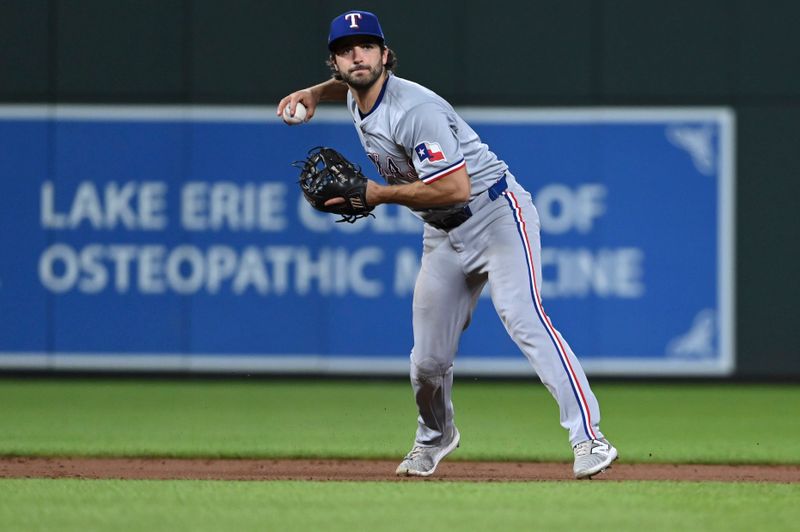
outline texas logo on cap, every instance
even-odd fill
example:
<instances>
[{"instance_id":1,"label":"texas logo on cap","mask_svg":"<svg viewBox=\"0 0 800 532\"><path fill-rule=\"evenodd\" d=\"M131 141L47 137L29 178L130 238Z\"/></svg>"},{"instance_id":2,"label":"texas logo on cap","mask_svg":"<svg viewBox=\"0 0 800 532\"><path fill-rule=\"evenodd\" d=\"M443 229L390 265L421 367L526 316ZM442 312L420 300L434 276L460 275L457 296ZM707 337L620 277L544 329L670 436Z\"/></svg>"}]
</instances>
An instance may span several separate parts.
<instances>
[{"instance_id":1,"label":"texas logo on cap","mask_svg":"<svg viewBox=\"0 0 800 532\"><path fill-rule=\"evenodd\" d=\"M332 20L328 40L328 46L329 50L333 49L333 43L339 39L346 37L357 35L363 35L372 36L378 38L381 42L386 41L377 16L370 12L354 10L350 11L338 16Z\"/></svg>"},{"instance_id":2,"label":"texas logo on cap","mask_svg":"<svg viewBox=\"0 0 800 532\"><path fill-rule=\"evenodd\" d=\"M363 15L361 13L355 12L353 13L348 13L344 15L344 18L350 21L350 25L349 28L354 29L359 29L358 22L362 19Z\"/></svg>"}]
</instances>

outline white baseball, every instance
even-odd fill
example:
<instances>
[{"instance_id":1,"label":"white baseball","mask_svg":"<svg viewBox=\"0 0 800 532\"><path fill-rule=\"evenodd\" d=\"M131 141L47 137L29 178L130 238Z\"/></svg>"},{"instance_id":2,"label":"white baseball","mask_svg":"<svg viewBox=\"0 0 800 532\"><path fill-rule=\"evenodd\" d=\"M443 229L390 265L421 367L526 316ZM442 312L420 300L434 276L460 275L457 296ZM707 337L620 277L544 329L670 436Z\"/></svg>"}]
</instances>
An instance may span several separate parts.
<instances>
[{"instance_id":1,"label":"white baseball","mask_svg":"<svg viewBox=\"0 0 800 532\"><path fill-rule=\"evenodd\" d=\"M283 120L287 123L291 125L299 124L303 122L307 114L306 108L301 102L296 102L295 112L293 116L290 113L290 105L286 106L283 111Z\"/></svg>"}]
</instances>

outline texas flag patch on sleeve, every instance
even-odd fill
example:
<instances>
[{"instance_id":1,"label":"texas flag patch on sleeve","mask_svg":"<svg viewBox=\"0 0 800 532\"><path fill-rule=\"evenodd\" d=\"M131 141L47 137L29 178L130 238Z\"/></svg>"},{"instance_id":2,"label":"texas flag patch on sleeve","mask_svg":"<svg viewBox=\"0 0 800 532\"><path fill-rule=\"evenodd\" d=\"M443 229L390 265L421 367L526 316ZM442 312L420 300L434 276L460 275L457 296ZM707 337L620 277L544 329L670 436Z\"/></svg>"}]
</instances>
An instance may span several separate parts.
<instances>
[{"instance_id":1,"label":"texas flag patch on sleeve","mask_svg":"<svg viewBox=\"0 0 800 532\"><path fill-rule=\"evenodd\" d=\"M432 142L423 142L418 145L414 149L418 157L420 162L426 161L432 162L443 161L447 160L438 143Z\"/></svg>"}]
</instances>

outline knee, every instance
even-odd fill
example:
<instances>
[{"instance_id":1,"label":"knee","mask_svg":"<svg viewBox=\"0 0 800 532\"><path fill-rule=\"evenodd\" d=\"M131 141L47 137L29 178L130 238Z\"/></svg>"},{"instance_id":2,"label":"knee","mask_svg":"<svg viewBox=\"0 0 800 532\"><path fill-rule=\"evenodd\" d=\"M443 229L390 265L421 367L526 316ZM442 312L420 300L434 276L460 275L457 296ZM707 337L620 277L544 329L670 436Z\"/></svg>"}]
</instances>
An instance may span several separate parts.
<instances>
[{"instance_id":1,"label":"knee","mask_svg":"<svg viewBox=\"0 0 800 532\"><path fill-rule=\"evenodd\" d=\"M449 371L452 365L449 361L445 362L438 360L434 357L421 357L416 353L412 351L411 364L411 378L417 381L430 381L440 379Z\"/></svg>"}]
</instances>

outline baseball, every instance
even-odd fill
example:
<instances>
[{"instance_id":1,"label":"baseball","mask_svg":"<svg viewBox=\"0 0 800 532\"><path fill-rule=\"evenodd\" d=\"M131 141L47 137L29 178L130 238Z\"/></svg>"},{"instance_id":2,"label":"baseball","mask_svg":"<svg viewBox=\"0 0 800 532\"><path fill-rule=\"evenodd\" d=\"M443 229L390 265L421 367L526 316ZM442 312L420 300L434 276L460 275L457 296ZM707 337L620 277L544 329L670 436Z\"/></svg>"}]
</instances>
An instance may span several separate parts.
<instances>
[{"instance_id":1,"label":"baseball","mask_svg":"<svg viewBox=\"0 0 800 532\"><path fill-rule=\"evenodd\" d=\"M306 116L307 112L306 108L301 102L297 102L294 115L290 115L290 105L286 106L283 111L283 120L287 123L291 125L299 124L303 122Z\"/></svg>"}]
</instances>

